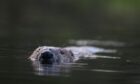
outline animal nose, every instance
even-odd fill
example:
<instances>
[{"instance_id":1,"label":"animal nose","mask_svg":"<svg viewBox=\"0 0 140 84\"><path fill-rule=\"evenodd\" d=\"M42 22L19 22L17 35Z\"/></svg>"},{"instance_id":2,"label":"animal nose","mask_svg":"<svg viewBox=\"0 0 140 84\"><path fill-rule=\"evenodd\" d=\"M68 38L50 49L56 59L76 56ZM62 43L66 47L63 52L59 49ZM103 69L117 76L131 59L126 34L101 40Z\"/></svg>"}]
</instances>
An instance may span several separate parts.
<instances>
[{"instance_id":1,"label":"animal nose","mask_svg":"<svg viewBox=\"0 0 140 84\"><path fill-rule=\"evenodd\" d=\"M53 62L53 54L50 52L45 52L41 54L40 58L40 62L43 64L52 64Z\"/></svg>"},{"instance_id":2,"label":"animal nose","mask_svg":"<svg viewBox=\"0 0 140 84\"><path fill-rule=\"evenodd\" d=\"M53 58L53 54L50 52L45 52L41 54L41 57L44 59L48 59Z\"/></svg>"}]
</instances>

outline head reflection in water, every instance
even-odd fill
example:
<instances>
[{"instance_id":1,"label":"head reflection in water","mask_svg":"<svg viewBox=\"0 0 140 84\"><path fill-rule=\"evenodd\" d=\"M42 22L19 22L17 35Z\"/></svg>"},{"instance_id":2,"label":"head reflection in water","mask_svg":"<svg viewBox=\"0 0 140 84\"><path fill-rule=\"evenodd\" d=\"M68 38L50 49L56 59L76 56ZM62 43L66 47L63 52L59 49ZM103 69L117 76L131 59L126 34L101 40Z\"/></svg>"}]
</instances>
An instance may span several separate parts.
<instances>
[{"instance_id":1,"label":"head reflection in water","mask_svg":"<svg viewBox=\"0 0 140 84\"><path fill-rule=\"evenodd\" d=\"M59 76L63 74L61 73L69 73L71 69L71 65L69 64L41 64L41 63L37 61L33 61L35 62L32 62L32 65L35 71L35 74L41 76Z\"/></svg>"},{"instance_id":2,"label":"head reflection in water","mask_svg":"<svg viewBox=\"0 0 140 84\"><path fill-rule=\"evenodd\" d=\"M78 47L68 47L62 48L58 47L42 46L34 50L34 51L30 57L29 58L32 62L33 66L36 71L36 74L41 75L48 75L46 76L50 75L52 76L56 75L54 76L60 75L60 73L62 73L69 72L71 67L71 63L72 64L81 58L94 58L99 56L95 55L95 53L102 52L111 53L116 51L112 50L107 50L100 48L92 47L88 46Z\"/></svg>"}]
</instances>

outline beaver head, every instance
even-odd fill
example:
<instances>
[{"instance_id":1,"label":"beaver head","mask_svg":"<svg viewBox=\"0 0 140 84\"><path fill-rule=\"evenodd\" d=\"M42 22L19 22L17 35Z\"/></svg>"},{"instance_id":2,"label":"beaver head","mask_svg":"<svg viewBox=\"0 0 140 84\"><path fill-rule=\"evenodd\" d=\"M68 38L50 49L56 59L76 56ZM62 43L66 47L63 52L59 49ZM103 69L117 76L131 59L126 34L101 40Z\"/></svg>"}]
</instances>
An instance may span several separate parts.
<instances>
[{"instance_id":1,"label":"beaver head","mask_svg":"<svg viewBox=\"0 0 140 84\"><path fill-rule=\"evenodd\" d=\"M39 47L36 49L35 50L29 58L32 60L30 61L38 61L42 64L56 64L67 63L72 62L74 58L73 59L73 55L71 51L61 48L56 47L42 46L43 47Z\"/></svg>"}]
</instances>

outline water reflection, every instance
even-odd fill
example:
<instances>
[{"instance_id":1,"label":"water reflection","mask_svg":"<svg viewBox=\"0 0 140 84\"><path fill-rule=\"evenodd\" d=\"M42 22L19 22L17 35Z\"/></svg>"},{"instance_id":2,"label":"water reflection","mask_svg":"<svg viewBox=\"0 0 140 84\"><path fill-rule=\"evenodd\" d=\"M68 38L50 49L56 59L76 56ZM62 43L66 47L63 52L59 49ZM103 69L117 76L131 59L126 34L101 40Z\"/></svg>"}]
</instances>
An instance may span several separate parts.
<instances>
[{"instance_id":1,"label":"water reflection","mask_svg":"<svg viewBox=\"0 0 140 84\"><path fill-rule=\"evenodd\" d=\"M81 46L86 45L97 45L100 46L98 45L103 46L108 46L121 47L125 45L125 43L117 41L107 41L93 40L69 40L69 41L70 44L83 45Z\"/></svg>"},{"instance_id":2,"label":"water reflection","mask_svg":"<svg viewBox=\"0 0 140 84\"><path fill-rule=\"evenodd\" d=\"M35 74L41 76L59 76L63 74L61 73L66 73L70 72L70 69L71 65L70 64L56 65L58 64L51 65L47 65L39 63L41 62L35 61L31 63L33 64L32 65L35 71Z\"/></svg>"},{"instance_id":3,"label":"water reflection","mask_svg":"<svg viewBox=\"0 0 140 84\"><path fill-rule=\"evenodd\" d=\"M97 72L101 72L110 73L123 73L123 71L113 70L101 69L92 69L91 71Z\"/></svg>"}]
</instances>

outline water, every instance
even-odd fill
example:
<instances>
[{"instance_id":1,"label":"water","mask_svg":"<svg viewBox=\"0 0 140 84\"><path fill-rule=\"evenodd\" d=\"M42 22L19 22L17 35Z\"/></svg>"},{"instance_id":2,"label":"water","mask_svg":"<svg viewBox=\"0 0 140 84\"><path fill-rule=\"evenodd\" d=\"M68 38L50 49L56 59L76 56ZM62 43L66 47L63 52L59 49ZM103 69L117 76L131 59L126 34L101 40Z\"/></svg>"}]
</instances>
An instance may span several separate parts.
<instances>
[{"instance_id":1,"label":"water","mask_svg":"<svg viewBox=\"0 0 140 84\"><path fill-rule=\"evenodd\" d=\"M82 59L71 65L57 66L56 66L52 69L45 68L47 72L42 72L36 71L32 65L32 63L27 59L30 55L34 48L35 48L34 45L30 45L29 47L21 46L19 48L15 48L7 47L5 46L1 47L0 60L1 69L0 70L0 74L1 82L5 83L6 84L12 83L27 84L33 83L37 84L42 83L54 83L52 84L59 83L66 83L66 82L70 84L72 83L76 84L77 83L92 83L101 84L99 83L118 84L118 83L125 84L133 83L135 84L139 83L139 77L140 71L139 73L140 68L139 66L140 64L136 52L134 47L134 49L131 47L127 47L126 43L122 43L126 45L121 45L116 46L118 42L115 42L115 48L113 45L109 46L110 45L105 46L106 49L108 47L106 46L113 47L112 49L118 50L116 51L118 52L110 53L99 53L95 55L95 58ZM100 42L104 42L99 40L98 40ZM94 44L95 43L91 44L94 45ZM102 44L99 45L102 46Z\"/></svg>"},{"instance_id":2,"label":"water","mask_svg":"<svg viewBox=\"0 0 140 84\"><path fill-rule=\"evenodd\" d=\"M140 48L139 30L140 24L139 25L140 18L139 5L137 1L129 1L117 0L109 1L105 2L100 0L88 0L86 1L82 0L78 2L77 1L69 0L64 1L64 0L28 0L20 1L15 0L11 1L4 0L6 1L1 1L0 10L1 10L0 17L1 18L0 23L0 83L9 84L38 84L42 83L57 84L103 84L140 84ZM70 64L61 66L57 66L52 69L48 72L42 72L36 71L32 63L28 58L36 47L43 45L64 47L69 46L89 46L102 48L107 49L116 50L113 53L109 52L99 53L95 54L94 58L84 58L80 60L75 63Z\"/></svg>"}]
</instances>

